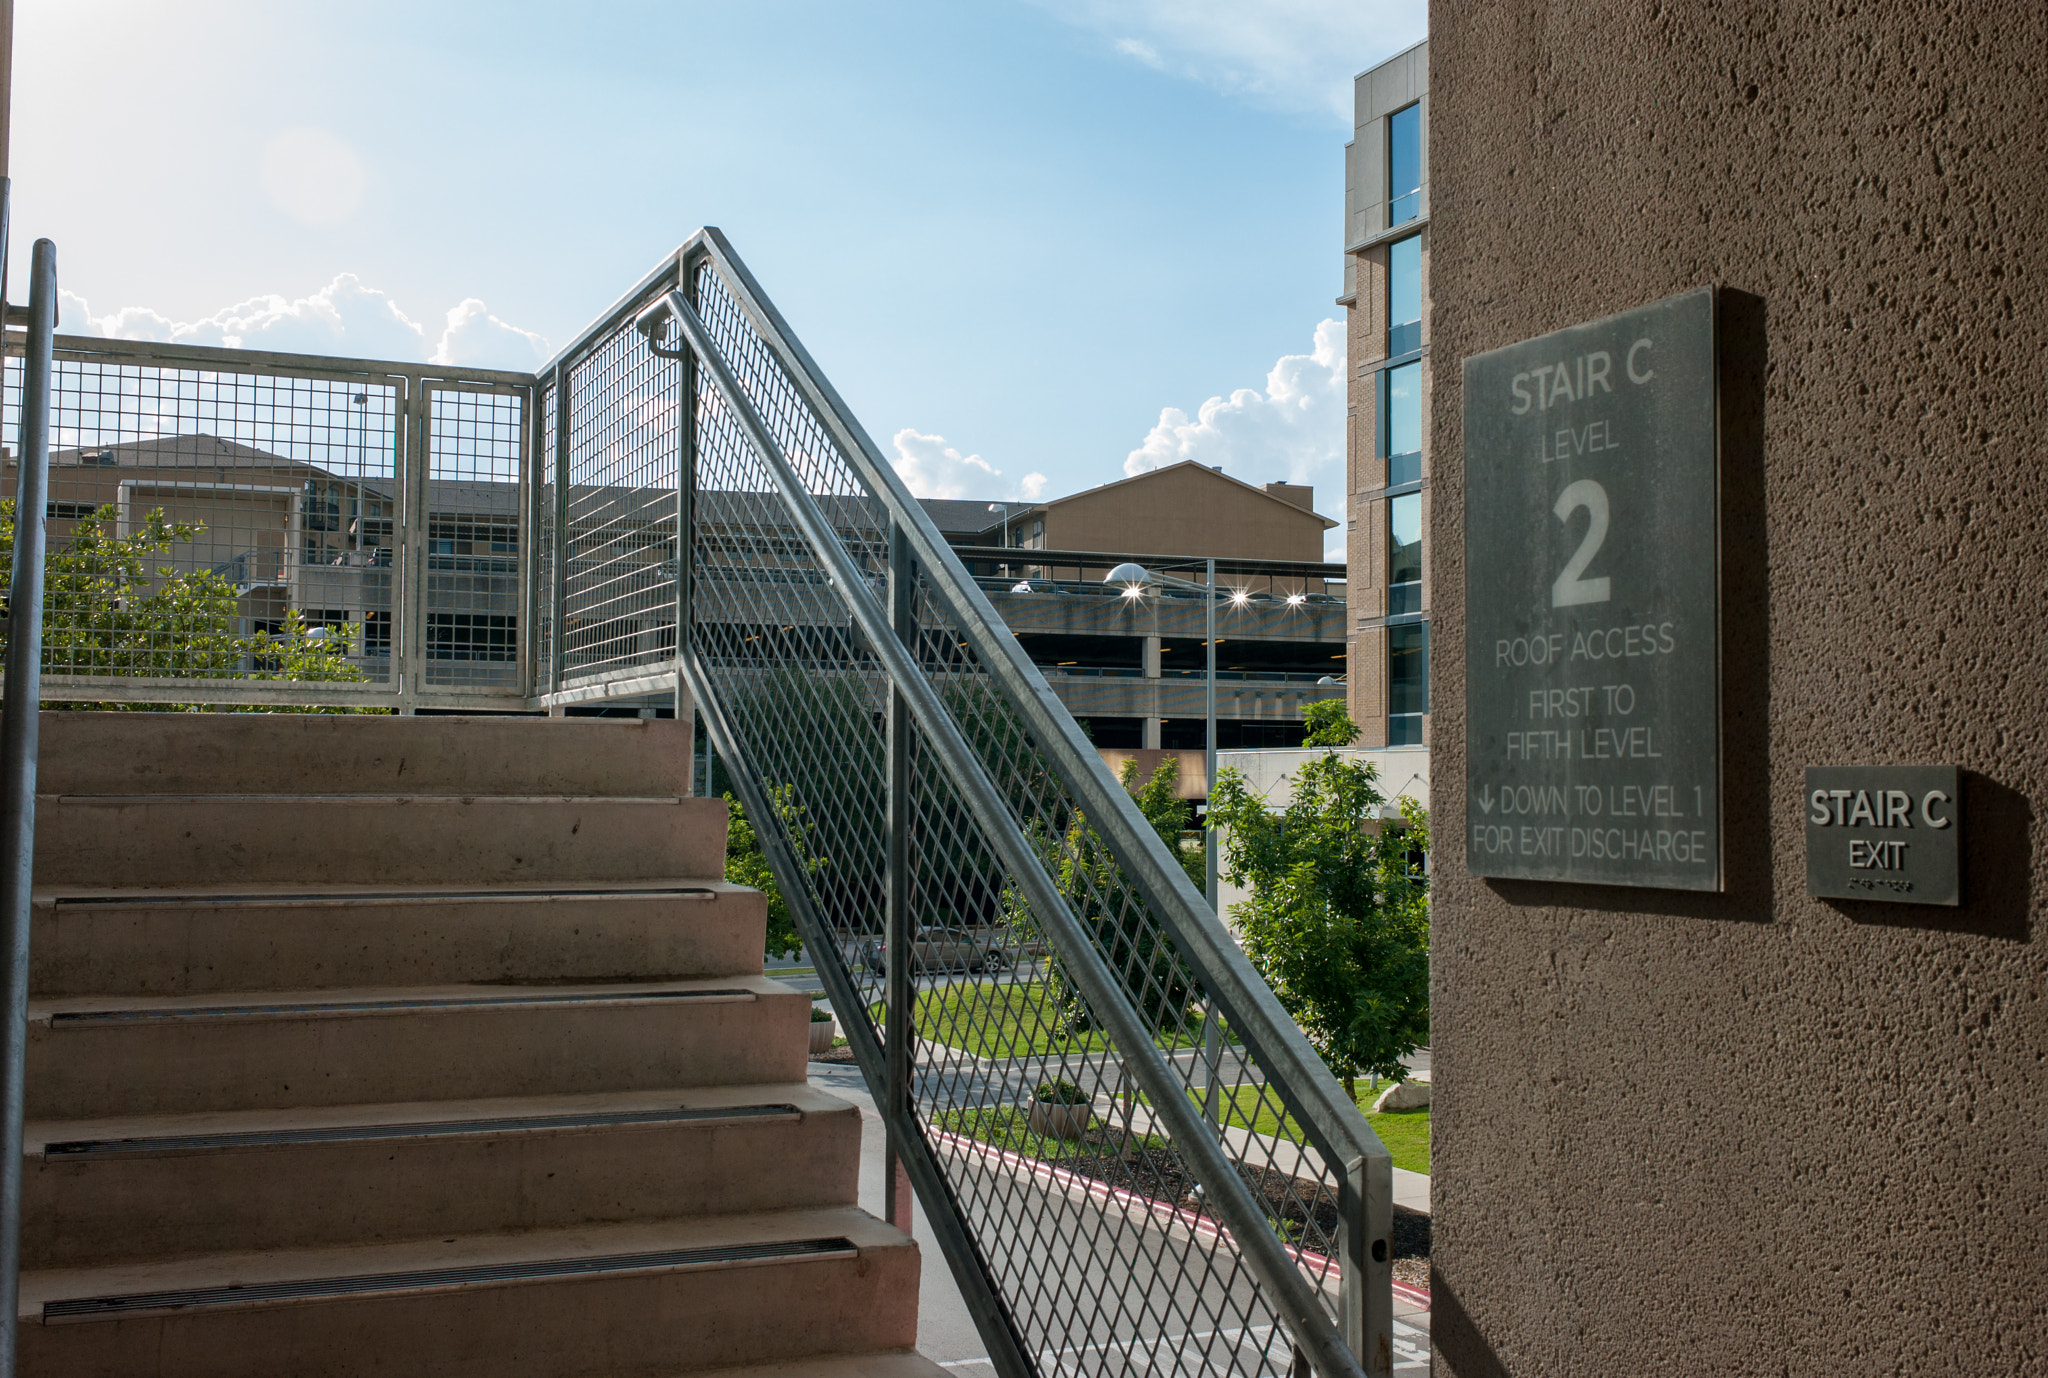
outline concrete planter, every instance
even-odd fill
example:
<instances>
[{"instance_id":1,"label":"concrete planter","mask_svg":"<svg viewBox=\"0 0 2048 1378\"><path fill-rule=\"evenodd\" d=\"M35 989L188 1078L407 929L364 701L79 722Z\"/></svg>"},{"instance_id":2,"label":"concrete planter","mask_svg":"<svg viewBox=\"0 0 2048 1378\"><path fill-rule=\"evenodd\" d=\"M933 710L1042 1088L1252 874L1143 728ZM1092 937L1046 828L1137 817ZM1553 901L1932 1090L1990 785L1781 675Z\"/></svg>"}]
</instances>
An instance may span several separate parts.
<instances>
[{"instance_id":1,"label":"concrete planter","mask_svg":"<svg viewBox=\"0 0 2048 1378\"><path fill-rule=\"evenodd\" d=\"M809 1026L809 1053L816 1054L831 1052L836 1034L836 1020L814 1021Z\"/></svg>"},{"instance_id":2,"label":"concrete planter","mask_svg":"<svg viewBox=\"0 0 2048 1378\"><path fill-rule=\"evenodd\" d=\"M1032 1132L1042 1136L1071 1140L1081 1140L1092 1123L1092 1108L1087 1104L1068 1105L1033 1100L1028 1115L1028 1125Z\"/></svg>"}]
</instances>

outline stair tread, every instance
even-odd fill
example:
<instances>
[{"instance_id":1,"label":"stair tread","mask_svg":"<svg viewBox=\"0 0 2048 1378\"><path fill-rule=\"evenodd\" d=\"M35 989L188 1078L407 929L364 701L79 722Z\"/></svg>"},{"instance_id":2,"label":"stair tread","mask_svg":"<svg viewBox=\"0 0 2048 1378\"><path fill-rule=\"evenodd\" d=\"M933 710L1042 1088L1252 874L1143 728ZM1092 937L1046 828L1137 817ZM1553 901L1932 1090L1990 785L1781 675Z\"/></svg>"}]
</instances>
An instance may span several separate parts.
<instances>
[{"instance_id":1,"label":"stair tread","mask_svg":"<svg viewBox=\"0 0 2048 1378\"><path fill-rule=\"evenodd\" d=\"M483 804L524 806L539 803L606 803L628 805L655 803L702 802L694 796L682 794L635 795L584 793L476 794L431 794L388 791L375 792L201 793L122 793L116 794L38 793L38 804L55 802L93 805L229 803L288 803L293 801L388 806L395 803L428 806Z\"/></svg>"},{"instance_id":2,"label":"stair tread","mask_svg":"<svg viewBox=\"0 0 2048 1378\"><path fill-rule=\"evenodd\" d=\"M643 1112L675 1108L710 1111L756 1105L788 1104L805 1116L853 1112L854 1106L806 1083L762 1083L756 1084L453 1100L352 1104L276 1109L257 1109L32 1121L25 1126L24 1151L35 1156L48 1144L394 1126Z\"/></svg>"},{"instance_id":3,"label":"stair tread","mask_svg":"<svg viewBox=\"0 0 2048 1378\"><path fill-rule=\"evenodd\" d=\"M843 1237L862 1252L915 1247L909 1237L854 1206L532 1230L434 1240L330 1246L261 1252L207 1254L171 1260L24 1271L21 1276L19 1316L38 1321L46 1304L82 1298L121 1296L233 1286L251 1287L462 1268L562 1262L671 1250L764 1244Z\"/></svg>"},{"instance_id":4,"label":"stair tread","mask_svg":"<svg viewBox=\"0 0 2048 1378\"><path fill-rule=\"evenodd\" d=\"M888 1351L822 1356L798 1360L691 1372L687 1378L945 1378L951 1371L913 1351L894 1350Z\"/></svg>"},{"instance_id":5,"label":"stair tread","mask_svg":"<svg viewBox=\"0 0 2048 1378\"><path fill-rule=\"evenodd\" d=\"M53 1015L132 1014L173 1014L183 1011L250 1010L254 1018L290 1018L302 1013L313 1015L358 1012L350 1007L392 1006L452 1010L468 1007L543 1006L555 1003L588 1005L698 994L709 996L728 990L752 997L800 994L791 987L756 973L662 981L543 984L511 983L363 987L146 996L91 996L31 999L27 1012L31 1023L50 1019Z\"/></svg>"},{"instance_id":6,"label":"stair tread","mask_svg":"<svg viewBox=\"0 0 2048 1378\"><path fill-rule=\"evenodd\" d=\"M88 904L96 900L143 905L218 900L245 903L255 900L280 904L348 901L397 895L422 900L488 898L546 898L567 893L583 899L614 894L637 896L670 890L709 891L719 896L756 894L750 887L731 884L718 877L686 877L550 882L535 880L499 881L437 885L406 882L401 884L349 883L210 882L202 885L99 887L67 884L35 887L31 894L34 903Z\"/></svg>"}]
</instances>

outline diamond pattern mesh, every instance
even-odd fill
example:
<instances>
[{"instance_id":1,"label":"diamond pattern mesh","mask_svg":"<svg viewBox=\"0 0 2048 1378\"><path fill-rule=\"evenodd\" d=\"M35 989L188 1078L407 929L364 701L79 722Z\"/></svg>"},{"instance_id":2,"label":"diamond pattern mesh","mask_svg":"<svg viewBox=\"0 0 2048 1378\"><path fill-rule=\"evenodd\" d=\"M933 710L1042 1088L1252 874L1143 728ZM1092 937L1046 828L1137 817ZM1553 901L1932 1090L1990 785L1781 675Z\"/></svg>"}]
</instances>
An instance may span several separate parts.
<instances>
[{"instance_id":1,"label":"diamond pattern mesh","mask_svg":"<svg viewBox=\"0 0 2048 1378\"><path fill-rule=\"evenodd\" d=\"M881 1031L886 963L909 960L915 986L914 1114L1011 1320L1044 1373L1287 1374L1293 1353L1269 1303L1207 1207L1165 1124L1125 1071L1122 1055L1045 941L1041 925L934 754L912 730L909 838L912 951L886 951L888 675L848 610L847 595L887 600L889 516L786 375L708 259L692 280L700 317L868 588L842 592L785 507L740 423L705 377L696 386L690 642L714 708L778 817L800 874L777 879L806 893L832 944L817 960L842 962L863 1007L838 1014ZM1307 1140L1142 895L1122 873L930 583L920 577L915 596L915 657L950 714L1193 1099L1207 1107L1230 1156L1321 1294L1332 1298L1339 1176ZM682 377L623 326L576 366L570 413L588 427L671 413L660 402ZM609 503L631 511L675 449L667 428L619 429L621 458L606 484L580 466L572 473L571 512ZM621 545L597 548L573 521L582 589L626 588L633 571ZM601 602L572 596L567 621L575 660L575 618ZM611 666L622 642L595 637ZM1075 1105L1046 1108L1039 1087Z\"/></svg>"}]
</instances>

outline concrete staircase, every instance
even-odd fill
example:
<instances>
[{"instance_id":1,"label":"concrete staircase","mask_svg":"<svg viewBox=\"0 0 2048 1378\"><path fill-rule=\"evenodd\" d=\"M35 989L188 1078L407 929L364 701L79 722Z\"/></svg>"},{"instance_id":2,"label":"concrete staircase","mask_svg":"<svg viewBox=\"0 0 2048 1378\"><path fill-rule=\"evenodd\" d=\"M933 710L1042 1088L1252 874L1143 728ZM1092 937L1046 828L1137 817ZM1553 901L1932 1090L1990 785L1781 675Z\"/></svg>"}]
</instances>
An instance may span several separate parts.
<instances>
[{"instance_id":1,"label":"concrete staircase","mask_svg":"<svg viewBox=\"0 0 2048 1378\"><path fill-rule=\"evenodd\" d=\"M723 883L724 804L676 796L689 776L687 731L667 722L369 716L49 713L43 718L29 1039L19 1371L34 1376L432 1375L937 1375L912 1347L920 1259L911 1240L856 1208L859 1112L805 1085L809 999L762 976L762 896Z\"/></svg>"}]
</instances>

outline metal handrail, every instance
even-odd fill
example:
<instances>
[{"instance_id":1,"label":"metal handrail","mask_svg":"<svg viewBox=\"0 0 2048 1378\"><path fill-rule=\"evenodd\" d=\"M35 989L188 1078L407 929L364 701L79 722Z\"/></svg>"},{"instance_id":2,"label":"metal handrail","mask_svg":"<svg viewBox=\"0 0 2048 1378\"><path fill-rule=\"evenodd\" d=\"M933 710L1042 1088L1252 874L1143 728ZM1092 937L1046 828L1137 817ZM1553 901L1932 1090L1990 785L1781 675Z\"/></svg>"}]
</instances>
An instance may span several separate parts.
<instances>
[{"instance_id":1,"label":"metal handrail","mask_svg":"<svg viewBox=\"0 0 2048 1378\"><path fill-rule=\"evenodd\" d=\"M1390 1157L1295 1026L1103 764L936 529L812 362L720 233L705 229L679 250L677 282L636 319L651 341L671 320L773 480L785 510L830 572L836 590L993 847L1020 883L1098 1017L1103 1019L1152 1103L1150 1112L1167 1125L1297 1344L1324 1374L1387 1373L1391 1364ZM1065 901L876 597L682 290L706 259L869 493L882 502L897 538L1051 766L1172 939L1315 1147L1342 1174L1342 1333L1333 1325L1221 1148L1216 1131L1202 1119ZM800 900L802 870L776 831L763 782L745 767L746 753L692 647L683 653L686 672L722 755L726 756L800 922L822 950L831 947L822 923ZM947 1211L943 1180L911 1151L906 1162L935 1224ZM885 1052L852 1020L848 1034L877 1092L885 1092ZM819 964L835 1002L857 998L846 975L827 961ZM957 1274L974 1247L947 1249ZM909 1136L892 1120L892 1139Z\"/></svg>"},{"instance_id":2,"label":"metal handrail","mask_svg":"<svg viewBox=\"0 0 2048 1378\"><path fill-rule=\"evenodd\" d=\"M5 788L5 822L0 834L0 918L6 929L0 952L0 985L7 1004L0 1032L0 1378L14 1378L19 1286L31 894L33 875L43 589L44 539L49 444L52 347L57 306L56 247L45 238L34 243L20 429L21 459L9 604L5 697L0 706L0 788Z\"/></svg>"}]
</instances>

